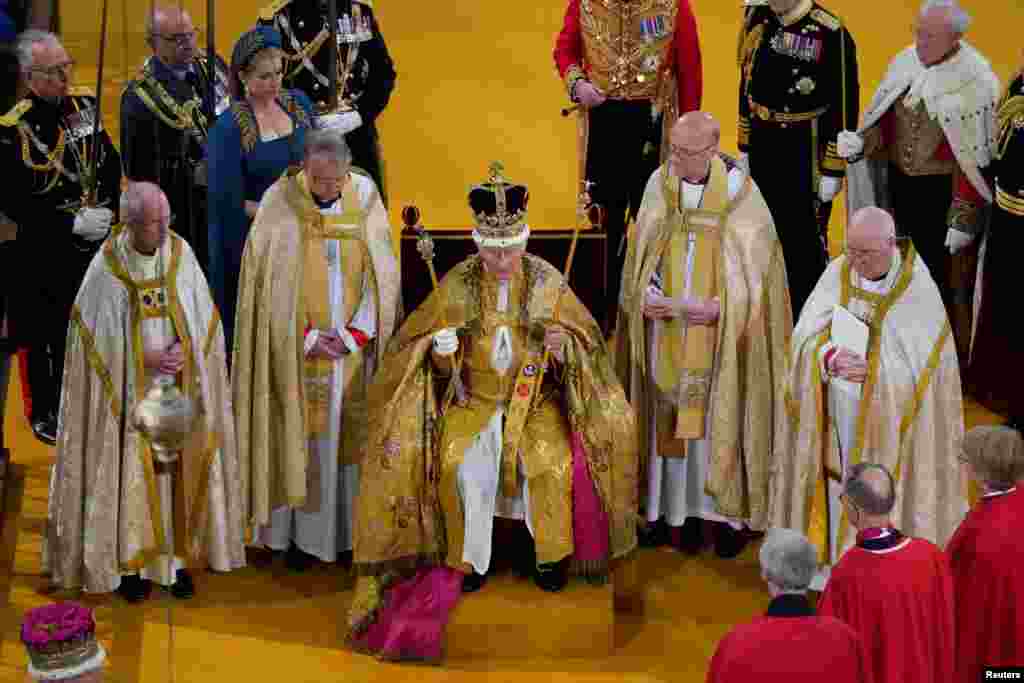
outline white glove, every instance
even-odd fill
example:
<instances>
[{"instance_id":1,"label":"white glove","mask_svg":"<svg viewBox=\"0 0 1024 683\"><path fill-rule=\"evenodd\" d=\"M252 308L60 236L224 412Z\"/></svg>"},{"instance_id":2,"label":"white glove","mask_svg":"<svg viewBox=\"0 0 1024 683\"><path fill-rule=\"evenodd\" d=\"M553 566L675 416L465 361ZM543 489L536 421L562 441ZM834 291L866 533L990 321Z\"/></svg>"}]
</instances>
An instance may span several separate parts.
<instances>
[{"instance_id":1,"label":"white glove","mask_svg":"<svg viewBox=\"0 0 1024 683\"><path fill-rule=\"evenodd\" d=\"M837 135L837 152L838 156L844 159L849 159L858 156L863 152L864 146L864 139L854 131L843 130Z\"/></svg>"},{"instance_id":2,"label":"white glove","mask_svg":"<svg viewBox=\"0 0 1024 683\"><path fill-rule=\"evenodd\" d=\"M106 208L84 208L79 210L75 216L73 230L74 234L88 241L92 242L104 239L109 232L113 219L113 212Z\"/></svg>"},{"instance_id":3,"label":"white glove","mask_svg":"<svg viewBox=\"0 0 1024 683\"><path fill-rule=\"evenodd\" d=\"M820 179L819 190L819 198L824 203L831 202L835 197L841 186L841 179L836 177L824 176Z\"/></svg>"},{"instance_id":4,"label":"white glove","mask_svg":"<svg viewBox=\"0 0 1024 683\"><path fill-rule=\"evenodd\" d=\"M358 111L349 111L341 113L320 115L316 118L318 128L336 130L344 135L352 131L361 126L363 122L361 116Z\"/></svg>"},{"instance_id":5,"label":"white glove","mask_svg":"<svg viewBox=\"0 0 1024 683\"><path fill-rule=\"evenodd\" d=\"M949 248L950 254L955 254L962 249L973 242L975 236L953 228L949 228L945 242L945 246Z\"/></svg>"},{"instance_id":6,"label":"white glove","mask_svg":"<svg viewBox=\"0 0 1024 683\"><path fill-rule=\"evenodd\" d=\"M458 337L455 328L444 328L435 334L433 338L434 350L437 355L444 357L451 356L457 351L459 344Z\"/></svg>"},{"instance_id":7,"label":"white glove","mask_svg":"<svg viewBox=\"0 0 1024 683\"><path fill-rule=\"evenodd\" d=\"M577 81L574 87L574 94L576 98L584 108L589 109L601 105L606 99L605 95L595 86L589 81L582 79Z\"/></svg>"}]
</instances>

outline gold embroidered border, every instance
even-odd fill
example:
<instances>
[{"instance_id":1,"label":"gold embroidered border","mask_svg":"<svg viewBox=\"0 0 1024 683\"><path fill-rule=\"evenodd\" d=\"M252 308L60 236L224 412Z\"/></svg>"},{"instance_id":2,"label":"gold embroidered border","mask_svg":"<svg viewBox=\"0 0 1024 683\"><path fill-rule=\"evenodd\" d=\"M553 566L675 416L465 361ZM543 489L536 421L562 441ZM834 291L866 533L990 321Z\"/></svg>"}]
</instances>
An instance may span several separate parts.
<instances>
[{"instance_id":1,"label":"gold embroidered border","mask_svg":"<svg viewBox=\"0 0 1024 683\"><path fill-rule=\"evenodd\" d=\"M1024 217L1024 199L1016 197L1002 189L997 184L996 189L996 202L999 207L1008 213L1016 216L1020 216Z\"/></svg>"},{"instance_id":2,"label":"gold embroidered border","mask_svg":"<svg viewBox=\"0 0 1024 683\"><path fill-rule=\"evenodd\" d=\"M847 161L839 156L835 142L830 142L826 144L826 149L824 157L822 161L822 168L828 171L839 173L845 172L847 167Z\"/></svg>"},{"instance_id":3,"label":"gold embroidered border","mask_svg":"<svg viewBox=\"0 0 1024 683\"><path fill-rule=\"evenodd\" d=\"M828 110L828 107L823 107L809 112L797 113L780 112L772 110L757 103L750 99L749 103L751 114L764 121L779 123L796 123L812 121L817 119Z\"/></svg>"},{"instance_id":4,"label":"gold embroidered border","mask_svg":"<svg viewBox=\"0 0 1024 683\"><path fill-rule=\"evenodd\" d=\"M89 365L99 378L110 401L112 413L117 420L121 420L122 412L122 407L120 398L114 390L113 382L109 371L96 348L95 339L91 331L85 324L81 316L81 312L77 305L73 305L71 313L71 324L79 330L81 340Z\"/></svg>"},{"instance_id":5,"label":"gold embroidered border","mask_svg":"<svg viewBox=\"0 0 1024 683\"><path fill-rule=\"evenodd\" d=\"M203 356L208 358L212 351L218 329L221 322L221 316L218 308L214 306L203 347Z\"/></svg>"},{"instance_id":6,"label":"gold embroidered border","mask_svg":"<svg viewBox=\"0 0 1024 683\"><path fill-rule=\"evenodd\" d=\"M912 399L901 421L899 433L901 445L907 432L919 413L922 401L941 358L942 351L951 334L951 327L949 321L947 320L939 337L929 356L926 366L919 379ZM894 479L899 481L902 460L898 459L894 474Z\"/></svg>"}]
</instances>

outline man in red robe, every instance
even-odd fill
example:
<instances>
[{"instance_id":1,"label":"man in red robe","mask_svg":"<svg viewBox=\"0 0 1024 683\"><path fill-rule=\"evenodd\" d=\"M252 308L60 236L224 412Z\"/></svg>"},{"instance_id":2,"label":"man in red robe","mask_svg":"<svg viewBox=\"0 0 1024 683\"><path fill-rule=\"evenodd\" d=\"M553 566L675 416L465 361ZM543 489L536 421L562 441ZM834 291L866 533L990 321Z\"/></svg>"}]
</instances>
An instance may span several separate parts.
<instances>
[{"instance_id":1,"label":"man in red robe","mask_svg":"<svg viewBox=\"0 0 1024 683\"><path fill-rule=\"evenodd\" d=\"M720 642L709 666L707 683L745 683L756 680L762 683L818 683L827 670L830 683L867 683L873 680L860 637L851 627L832 617L815 616L806 597L808 587L817 567L817 550L801 533L787 529L772 529L759 550L762 573L772 600L765 615L734 629Z\"/></svg>"},{"instance_id":2,"label":"man in red robe","mask_svg":"<svg viewBox=\"0 0 1024 683\"><path fill-rule=\"evenodd\" d=\"M607 256L605 267L607 313L596 315L607 331L615 324L625 249L626 222L638 212L647 179L668 158L669 130L683 113L700 109L702 90L702 65L696 21L688 0L569 0L563 24L554 49L554 61L571 100L577 105L579 129L579 179L594 182L590 197L606 209Z\"/></svg>"},{"instance_id":3,"label":"man in red robe","mask_svg":"<svg viewBox=\"0 0 1024 683\"><path fill-rule=\"evenodd\" d=\"M818 607L818 615L838 617L859 632L866 648L875 683L948 683L953 680L954 656L954 626L953 581L948 561L940 549L927 540L903 536L891 523L890 514L895 504L895 485L891 474L883 466L872 463L859 463L851 468L841 496L848 520L858 529L857 544L846 552L832 571Z\"/></svg>"},{"instance_id":4,"label":"man in red robe","mask_svg":"<svg viewBox=\"0 0 1024 683\"><path fill-rule=\"evenodd\" d=\"M1024 538L1020 530L1020 522L1024 517L1024 438L1019 430L1006 426L982 426L971 429L964 441L962 463L970 477L978 483L984 494L964 520L946 548L954 578L957 634L956 682L980 681L985 667L1024 665Z\"/></svg>"}]
</instances>

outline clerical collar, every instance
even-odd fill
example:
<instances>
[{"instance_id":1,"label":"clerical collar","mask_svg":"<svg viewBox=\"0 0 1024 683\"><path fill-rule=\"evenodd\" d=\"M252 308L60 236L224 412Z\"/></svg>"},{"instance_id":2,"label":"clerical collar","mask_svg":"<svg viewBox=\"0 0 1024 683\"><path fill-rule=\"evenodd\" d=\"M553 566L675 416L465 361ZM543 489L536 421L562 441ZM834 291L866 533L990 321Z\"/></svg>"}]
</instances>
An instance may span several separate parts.
<instances>
[{"instance_id":1,"label":"clerical collar","mask_svg":"<svg viewBox=\"0 0 1024 683\"><path fill-rule=\"evenodd\" d=\"M783 15L776 15L784 27L789 27L802 19L810 12L813 7L813 0L802 0L792 9Z\"/></svg>"},{"instance_id":2,"label":"clerical collar","mask_svg":"<svg viewBox=\"0 0 1024 683\"><path fill-rule=\"evenodd\" d=\"M766 616L776 618L796 618L813 616L814 612L810 605L806 594L788 593L783 593L773 598L766 612Z\"/></svg>"},{"instance_id":3,"label":"clerical collar","mask_svg":"<svg viewBox=\"0 0 1024 683\"><path fill-rule=\"evenodd\" d=\"M1018 487L1014 486L1008 489L999 491L993 491L983 494L982 499L991 499L1004 496L1012 493L1016 491Z\"/></svg>"},{"instance_id":4,"label":"clerical collar","mask_svg":"<svg viewBox=\"0 0 1024 683\"><path fill-rule=\"evenodd\" d=\"M857 546L867 550L876 551L888 550L893 548L902 543L905 538L899 530L891 526L887 527L870 528L859 531L857 535Z\"/></svg>"},{"instance_id":5,"label":"clerical collar","mask_svg":"<svg viewBox=\"0 0 1024 683\"><path fill-rule=\"evenodd\" d=\"M340 199L340 194L332 199L326 200L322 200L316 194L311 193L313 200L318 207L325 210L330 208Z\"/></svg>"},{"instance_id":6,"label":"clerical collar","mask_svg":"<svg viewBox=\"0 0 1024 683\"><path fill-rule=\"evenodd\" d=\"M706 186L710 178L710 168L706 175L701 180L697 182L693 182L684 177L681 179L683 183L693 186L697 187L701 187Z\"/></svg>"}]
</instances>

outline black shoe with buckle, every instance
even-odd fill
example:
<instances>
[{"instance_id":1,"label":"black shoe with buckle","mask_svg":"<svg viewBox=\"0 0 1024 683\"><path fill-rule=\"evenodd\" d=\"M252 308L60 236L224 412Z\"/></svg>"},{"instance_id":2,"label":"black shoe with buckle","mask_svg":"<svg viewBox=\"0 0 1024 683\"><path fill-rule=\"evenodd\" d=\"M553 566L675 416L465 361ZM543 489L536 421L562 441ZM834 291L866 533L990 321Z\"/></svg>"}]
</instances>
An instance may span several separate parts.
<instances>
[{"instance_id":1,"label":"black shoe with buckle","mask_svg":"<svg viewBox=\"0 0 1024 683\"><path fill-rule=\"evenodd\" d=\"M141 578L139 574L135 574L121 577L121 583L115 591L120 595L129 603L138 603L147 599L152 591L152 582Z\"/></svg>"},{"instance_id":2,"label":"black shoe with buckle","mask_svg":"<svg viewBox=\"0 0 1024 683\"><path fill-rule=\"evenodd\" d=\"M478 591L485 585L487 578L486 574L480 574L474 571L473 572L464 576L462 586L462 593L472 593Z\"/></svg>"},{"instance_id":3,"label":"black shoe with buckle","mask_svg":"<svg viewBox=\"0 0 1024 683\"><path fill-rule=\"evenodd\" d=\"M563 561L538 565L534 578L536 585L543 590L550 592L559 592L568 584L568 562L563 560Z\"/></svg>"},{"instance_id":4,"label":"black shoe with buckle","mask_svg":"<svg viewBox=\"0 0 1024 683\"><path fill-rule=\"evenodd\" d=\"M55 445L57 436L57 418L51 414L37 420L33 420L32 429L36 437L41 441L49 445Z\"/></svg>"},{"instance_id":5,"label":"black shoe with buckle","mask_svg":"<svg viewBox=\"0 0 1024 683\"><path fill-rule=\"evenodd\" d=\"M176 579L170 588L170 592L175 598L185 600L194 596L194 584L190 573L184 569L180 569L176 571Z\"/></svg>"}]
</instances>

